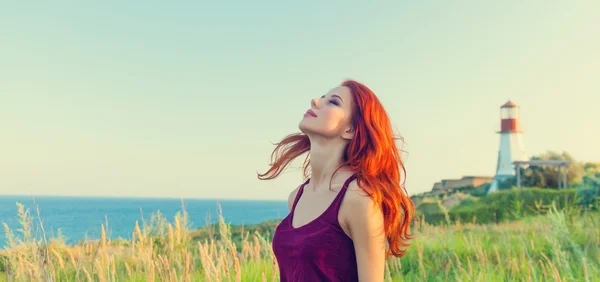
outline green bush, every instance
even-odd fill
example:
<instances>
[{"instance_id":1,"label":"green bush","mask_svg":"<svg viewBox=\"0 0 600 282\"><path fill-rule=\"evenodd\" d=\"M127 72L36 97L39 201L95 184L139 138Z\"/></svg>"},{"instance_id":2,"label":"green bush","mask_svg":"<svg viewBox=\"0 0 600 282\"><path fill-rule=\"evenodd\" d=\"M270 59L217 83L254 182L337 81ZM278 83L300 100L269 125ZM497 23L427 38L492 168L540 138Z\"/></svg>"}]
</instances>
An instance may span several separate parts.
<instances>
[{"instance_id":1,"label":"green bush","mask_svg":"<svg viewBox=\"0 0 600 282\"><path fill-rule=\"evenodd\" d=\"M478 198L473 197L469 196L471 197L467 197L461 201L459 205L455 206L452 210L455 210L461 208L465 208L472 207L478 204L479 200Z\"/></svg>"},{"instance_id":2,"label":"green bush","mask_svg":"<svg viewBox=\"0 0 600 282\"><path fill-rule=\"evenodd\" d=\"M597 209L599 204L600 204L600 187L584 187L577 189L578 199L579 199L578 204L593 209Z\"/></svg>"},{"instance_id":3,"label":"green bush","mask_svg":"<svg viewBox=\"0 0 600 282\"><path fill-rule=\"evenodd\" d=\"M424 215L432 214L443 213L443 210L441 204L437 201L433 202L424 202L419 205L418 205L416 209L419 214L426 214Z\"/></svg>"},{"instance_id":4,"label":"green bush","mask_svg":"<svg viewBox=\"0 0 600 282\"><path fill-rule=\"evenodd\" d=\"M475 197L482 197L486 195L489 187L492 184L490 183L486 183L476 187L470 191L470 194Z\"/></svg>"},{"instance_id":5,"label":"green bush","mask_svg":"<svg viewBox=\"0 0 600 282\"><path fill-rule=\"evenodd\" d=\"M8 269L8 258L4 255L0 254L0 272L6 272Z\"/></svg>"},{"instance_id":6,"label":"green bush","mask_svg":"<svg viewBox=\"0 0 600 282\"><path fill-rule=\"evenodd\" d=\"M516 176L511 176L498 180L497 185L497 189L500 190L509 190L515 188L516 182ZM523 183L522 181L522 186L527 186Z\"/></svg>"},{"instance_id":7,"label":"green bush","mask_svg":"<svg viewBox=\"0 0 600 282\"><path fill-rule=\"evenodd\" d=\"M497 212L499 210L491 206L487 206L479 204L475 205L476 206L465 208L460 208L449 212L449 217L451 221L455 221L459 220L462 222L472 221L475 217L477 223L484 223L499 222L499 217L501 218L502 214Z\"/></svg>"},{"instance_id":8,"label":"green bush","mask_svg":"<svg viewBox=\"0 0 600 282\"><path fill-rule=\"evenodd\" d=\"M576 189L565 189L561 190L532 188L523 188L498 191L484 197L481 197L479 201L474 201L459 205L452 209L448 214L450 221L460 220L461 222L472 221L475 216L477 223L484 223L499 222L517 219L523 216L539 213L544 213L546 208L554 202L559 210L576 203L576 199L577 193ZM426 214L425 219L428 223L434 224L438 224L446 221L444 212L432 213Z\"/></svg>"},{"instance_id":9,"label":"green bush","mask_svg":"<svg viewBox=\"0 0 600 282\"><path fill-rule=\"evenodd\" d=\"M517 200L524 200L525 207L535 208L535 201L542 201L542 205L550 205L553 201L557 202L557 208L562 208L567 204L573 203L577 194L575 189L563 189L559 190L555 189L543 189L533 187L535 188L512 189L493 193L485 197L481 198L481 204L494 205L500 208L506 209L510 204Z\"/></svg>"}]
</instances>

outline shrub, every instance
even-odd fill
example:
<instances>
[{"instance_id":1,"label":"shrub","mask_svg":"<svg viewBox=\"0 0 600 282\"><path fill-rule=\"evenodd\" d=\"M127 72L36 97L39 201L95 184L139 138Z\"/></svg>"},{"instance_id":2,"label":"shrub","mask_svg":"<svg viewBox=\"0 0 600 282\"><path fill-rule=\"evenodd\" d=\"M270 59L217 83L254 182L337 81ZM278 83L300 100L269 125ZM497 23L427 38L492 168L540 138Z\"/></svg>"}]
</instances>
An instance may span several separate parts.
<instances>
[{"instance_id":1,"label":"shrub","mask_svg":"<svg viewBox=\"0 0 600 282\"><path fill-rule=\"evenodd\" d=\"M490 183L486 183L479 186L474 188L475 189L470 190L470 194L475 197L482 197L486 195L489 187L492 184Z\"/></svg>"},{"instance_id":2,"label":"shrub","mask_svg":"<svg viewBox=\"0 0 600 282\"><path fill-rule=\"evenodd\" d=\"M562 209L569 206L575 205L577 193L576 189L566 189L560 190L532 188L502 190L480 198L478 201L472 200L462 203L451 210L448 214L450 221L460 220L461 222L470 221L475 217L478 223L486 223L497 222L516 219L528 214L545 213L546 209L555 201L557 209ZM426 222L434 224L438 224L445 221L445 214L442 212L431 212L426 214Z\"/></svg>"},{"instance_id":3,"label":"shrub","mask_svg":"<svg viewBox=\"0 0 600 282\"><path fill-rule=\"evenodd\" d=\"M416 209L420 214L424 214L426 215L430 214L443 213L443 209L439 201L435 201L433 202L424 202L419 205Z\"/></svg>"},{"instance_id":4,"label":"shrub","mask_svg":"<svg viewBox=\"0 0 600 282\"><path fill-rule=\"evenodd\" d=\"M461 208L466 208L475 206L479 202L479 198L471 197L466 197L461 201L459 205L455 206L452 210L458 209Z\"/></svg>"},{"instance_id":5,"label":"shrub","mask_svg":"<svg viewBox=\"0 0 600 282\"><path fill-rule=\"evenodd\" d=\"M8 269L8 257L7 257L4 255L0 254L0 272L6 272Z\"/></svg>"},{"instance_id":6,"label":"shrub","mask_svg":"<svg viewBox=\"0 0 600 282\"><path fill-rule=\"evenodd\" d=\"M579 200L578 203L579 204L585 207L587 207L593 209L598 209L598 205L600 204L600 187L583 187L578 189L577 190L577 195Z\"/></svg>"}]
</instances>

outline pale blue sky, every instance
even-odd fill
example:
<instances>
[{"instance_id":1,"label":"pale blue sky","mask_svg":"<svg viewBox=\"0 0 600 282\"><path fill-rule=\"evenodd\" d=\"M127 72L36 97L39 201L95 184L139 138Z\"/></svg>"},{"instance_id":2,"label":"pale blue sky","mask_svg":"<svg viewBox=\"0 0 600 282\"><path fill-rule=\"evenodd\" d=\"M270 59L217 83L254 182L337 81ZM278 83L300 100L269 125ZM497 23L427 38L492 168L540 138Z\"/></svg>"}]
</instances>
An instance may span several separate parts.
<instances>
[{"instance_id":1,"label":"pale blue sky","mask_svg":"<svg viewBox=\"0 0 600 282\"><path fill-rule=\"evenodd\" d=\"M411 195L425 191L442 178L494 174L499 140L499 107L510 98L520 105L525 148L528 156L550 150L566 151L583 161L600 161L598 121L600 117L600 37L600 1L442 1L354 3L347 1L250 1L183 4L136 1L89 4L77 3L70 5L45 2L30 7L20 3L4 3L0 11L0 194L139 196L258 199L284 199L301 181L300 170L291 170L274 181L257 181L256 170L266 170L273 143L296 130L310 99L323 94L347 77L366 83L378 95L388 111L394 126L406 140L407 188Z\"/></svg>"}]
</instances>

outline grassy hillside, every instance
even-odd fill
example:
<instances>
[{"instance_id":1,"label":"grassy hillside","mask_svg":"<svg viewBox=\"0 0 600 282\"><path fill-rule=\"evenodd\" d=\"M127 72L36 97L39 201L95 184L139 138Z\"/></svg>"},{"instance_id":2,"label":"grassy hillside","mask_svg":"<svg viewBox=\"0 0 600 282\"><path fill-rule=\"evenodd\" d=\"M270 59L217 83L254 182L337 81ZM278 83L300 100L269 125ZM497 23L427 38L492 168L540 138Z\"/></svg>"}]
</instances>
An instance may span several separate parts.
<instances>
[{"instance_id":1,"label":"grassy hillside","mask_svg":"<svg viewBox=\"0 0 600 282\"><path fill-rule=\"evenodd\" d=\"M48 281L50 277L54 281L278 281L277 265L270 247L271 237L277 220L244 227L227 225L222 220L219 224L197 230L187 230L187 214L184 210L166 225L143 224L134 226L135 236L127 240L112 240L104 235L100 240L83 242L74 246L67 246L58 238L48 239L48 245L40 237L33 236L38 230L33 230L26 210L21 209L19 216L23 225L18 227L23 241L9 235L10 248L0 252L0 281ZM425 221L416 221L412 229L416 236L406 256L400 259L390 259L386 266L386 281L593 281L593 277L600 277L600 216L597 212L587 211L553 205L540 215L531 215L498 223L475 224L471 222L455 221L442 222L435 225L429 224ZM12 229L5 225L7 235L13 234Z\"/></svg>"}]
</instances>

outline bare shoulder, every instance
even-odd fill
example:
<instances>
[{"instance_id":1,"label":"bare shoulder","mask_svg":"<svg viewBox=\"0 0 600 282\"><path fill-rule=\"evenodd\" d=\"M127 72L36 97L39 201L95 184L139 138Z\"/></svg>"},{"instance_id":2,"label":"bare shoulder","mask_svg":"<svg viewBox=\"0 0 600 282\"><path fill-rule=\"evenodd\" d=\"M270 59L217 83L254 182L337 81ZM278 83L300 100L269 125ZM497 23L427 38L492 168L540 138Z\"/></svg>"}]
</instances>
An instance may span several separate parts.
<instances>
[{"instance_id":1,"label":"bare shoulder","mask_svg":"<svg viewBox=\"0 0 600 282\"><path fill-rule=\"evenodd\" d=\"M352 213L357 213L372 209L375 205L374 201L371 198L357 183L355 179L349 184L344 200L348 205L353 208L348 211Z\"/></svg>"},{"instance_id":2,"label":"bare shoulder","mask_svg":"<svg viewBox=\"0 0 600 282\"><path fill-rule=\"evenodd\" d=\"M353 228L355 231L357 227L363 228L374 225L379 227L383 222L383 215L381 210L375 202L354 180L349 186L341 206L340 211L345 229L346 229L352 238Z\"/></svg>"},{"instance_id":3,"label":"bare shoulder","mask_svg":"<svg viewBox=\"0 0 600 282\"><path fill-rule=\"evenodd\" d=\"M295 200L297 194L299 190L302 185L303 184L301 184L289 194L288 199L288 209L291 211L293 204Z\"/></svg>"}]
</instances>

